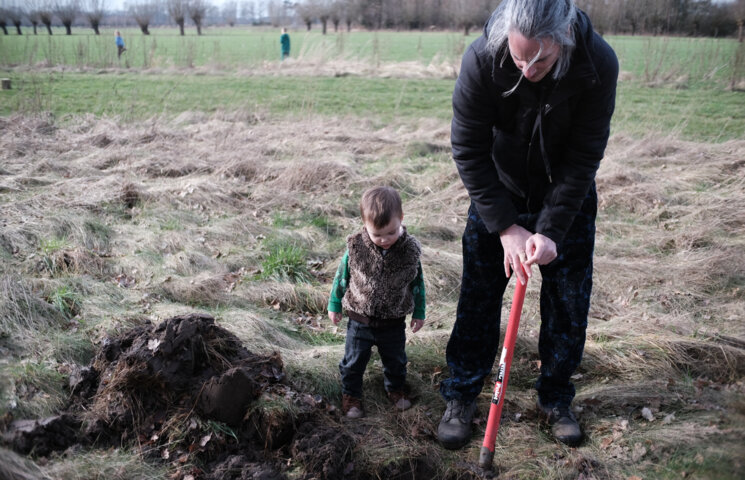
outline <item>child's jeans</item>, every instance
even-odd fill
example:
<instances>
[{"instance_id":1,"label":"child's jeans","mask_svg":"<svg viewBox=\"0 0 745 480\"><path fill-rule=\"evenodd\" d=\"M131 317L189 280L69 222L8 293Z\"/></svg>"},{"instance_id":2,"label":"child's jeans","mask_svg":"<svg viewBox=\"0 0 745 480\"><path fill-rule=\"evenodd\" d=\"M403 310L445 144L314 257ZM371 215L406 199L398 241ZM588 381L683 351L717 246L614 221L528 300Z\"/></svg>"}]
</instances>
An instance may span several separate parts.
<instances>
[{"instance_id":1,"label":"child's jeans","mask_svg":"<svg viewBox=\"0 0 745 480\"><path fill-rule=\"evenodd\" d=\"M386 391L403 391L405 385L407 357L405 351L405 332L406 322L401 322L390 326L378 327L372 327L350 319L348 323L344 357L339 365L342 382L342 393L353 397L362 398L363 375L370 358L372 347L376 345L383 364L384 384Z\"/></svg>"}]
</instances>

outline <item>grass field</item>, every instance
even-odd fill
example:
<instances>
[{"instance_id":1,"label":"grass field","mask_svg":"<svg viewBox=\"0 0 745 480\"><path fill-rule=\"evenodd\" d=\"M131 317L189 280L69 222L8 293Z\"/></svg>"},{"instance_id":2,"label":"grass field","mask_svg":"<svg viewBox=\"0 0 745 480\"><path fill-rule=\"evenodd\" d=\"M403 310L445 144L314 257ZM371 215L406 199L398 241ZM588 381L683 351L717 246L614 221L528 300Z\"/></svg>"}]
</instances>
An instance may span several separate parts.
<instances>
[{"instance_id":1,"label":"grass field","mask_svg":"<svg viewBox=\"0 0 745 480\"><path fill-rule=\"evenodd\" d=\"M155 29L150 39L128 29L126 59L116 61L111 31L97 38L80 29L72 36L0 36L0 70L14 85L0 96L0 428L13 419L45 417L59 412L68 400L67 377L94 357L108 337L147 320L157 322L192 311L211 314L254 352L280 352L289 382L297 391L320 395L338 408L340 391L337 364L343 353L344 328L333 327L325 316L325 301L347 235L359 227L356 205L364 188L386 182L402 191L408 229L422 241L429 314L424 329L408 336L409 383L417 399L413 409L394 414L383 397L381 364L375 355L364 378L368 417L356 424L323 412L317 416L353 440L346 471L326 478L485 478L475 467L492 386L484 387L473 441L462 451L442 450L433 436L444 407L436 386L448 373L443 352L453 323L460 280L460 241L468 200L449 155L450 97L460 54L472 38L452 33L354 32L337 36L292 31L294 59L277 61L278 32L224 28L179 38L173 29ZM575 402L587 440L576 450L555 443L535 412L539 277L529 286L495 459L500 479L740 479L745 471L745 93L728 89L737 45L730 40L609 37L621 60L622 74L610 143L598 177L599 209L594 288L585 356L574 380L579 391ZM163 426L157 459L147 457L134 441L105 450L86 447L45 458L21 458L0 447L0 469L32 472L29 478L186 478L190 468L205 467L175 436L200 419L191 414ZM315 471L291 444L262 454L291 478L308 478ZM231 429L210 423L208 445L236 446ZM263 412L296 409L300 396L263 399Z\"/></svg>"}]
</instances>

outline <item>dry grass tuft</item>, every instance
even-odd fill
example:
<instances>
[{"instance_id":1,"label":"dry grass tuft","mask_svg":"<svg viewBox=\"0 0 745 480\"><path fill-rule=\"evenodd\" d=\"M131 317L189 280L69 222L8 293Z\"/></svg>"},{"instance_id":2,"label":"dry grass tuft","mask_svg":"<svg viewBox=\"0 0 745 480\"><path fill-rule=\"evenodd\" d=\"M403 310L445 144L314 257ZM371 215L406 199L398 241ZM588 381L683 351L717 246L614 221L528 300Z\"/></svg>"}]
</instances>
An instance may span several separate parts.
<instances>
[{"instance_id":1,"label":"dry grass tuft","mask_svg":"<svg viewBox=\"0 0 745 480\"><path fill-rule=\"evenodd\" d=\"M10 480L50 480L54 477L48 475L37 465L30 460L4 448L0 448L0 478Z\"/></svg>"},{"instance_id":2,"label":"dry grass tuft","mask_svg":"<svg viewBox=\"0 0 745 480\"><path fill-rule=\"evenodd\" d=\"M208 273L200 274L192 278L177 278L164 282L161 287L163 296L171 301L187 305L207 307L215 307L228 304L231 301L228 294L231 283L230 279L223 275L215 275Z\"/></svg>"},{"instance_id":3,"label":"dry grass tuft","mask_svg":"<svg viewBox=\"0 0 745 480\"><path fill-rule=\"evenodd\" d=\"M349 166L329 161L312 162L304 161L289 163L271 184L271 187L286 191L297 192L308 192L325 191L330 189L339 190L352 181L356 176L354 172Z\"/></svg>"},{"instance_id":4,"label":"dry grass tuft","mask_svg":"<svg viewBox=\"0 0 745 480\"><path fill-rule=\"evenodd\" d=\"M59 313L35 293L33 289L22 277L15 275L2 275L0 279L0 337L5 336L29 335L62 321Z\"/></svg>"},{"instance_id":5,"label":"dry grass tuft","mask_svg":"<svg viewBox=\"0 0 745 480\"><path fill-rule=\"evenodd\" d=\"M51 275L89 275L99 278L104 278L108 272L105 263L102 258L90 251L79 248L56 251L44 256L39 265L39 269L48 271Z\"/></svg>"},{"instance_id":6,"label":"dry grass tuft","mask_svg":"<svg viewBox=\"0 0 745 480\"><path fill-rule=\"evenodd\" d=\"M298 284L274 282L250 282L242 285L236 293L251 302L257 304L268 306L276 310L298 312L325 313L328 299L327 294L308 284Z\"/></svg>"}]
</instances>

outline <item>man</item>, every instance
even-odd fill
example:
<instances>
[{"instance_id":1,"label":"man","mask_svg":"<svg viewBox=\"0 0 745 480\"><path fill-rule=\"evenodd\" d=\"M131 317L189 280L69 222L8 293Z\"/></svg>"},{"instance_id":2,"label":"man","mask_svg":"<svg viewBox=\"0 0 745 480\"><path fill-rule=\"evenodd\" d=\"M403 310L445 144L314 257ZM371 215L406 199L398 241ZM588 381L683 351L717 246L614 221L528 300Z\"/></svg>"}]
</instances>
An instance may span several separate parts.
<instances>
[{"instance_id":1,"label":"man","mask_svg":"<svg viewBox=\"0 0 745 480\"><path fill-rule=\"evenodd\" d=\"M615 99L619 63L611 47L593 30L588 17L569 0L504 0L490 17L482 36L467 49L453 94L452 147L454 160L471 200L463 241L463 275L456 321L445 353L452 374L439 387L448 406L438 428L439 441L447 448L460 448L469 442L476 399L494 363L498 347L502 297L512 272L524 283L532 274L532 265L538 265L542 274L539 352L541 361L540 375L536 384L538 410L547 417L556 440L576 446L583 436L569 405L576 394L570 378L581 361L584 345L592 281L592 269L597 201L594 179L607 143Z\"/></svg>"}]
</instances>

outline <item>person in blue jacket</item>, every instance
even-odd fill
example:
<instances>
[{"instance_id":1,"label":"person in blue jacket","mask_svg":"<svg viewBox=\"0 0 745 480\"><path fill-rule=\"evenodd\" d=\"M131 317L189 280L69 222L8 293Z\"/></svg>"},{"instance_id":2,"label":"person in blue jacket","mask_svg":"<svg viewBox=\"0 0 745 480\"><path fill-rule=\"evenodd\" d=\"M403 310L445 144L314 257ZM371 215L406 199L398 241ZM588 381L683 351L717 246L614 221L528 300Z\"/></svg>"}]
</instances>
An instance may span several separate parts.
<instances>
[{"instance_id":1,"label":"person in blue jacket","mask_svg":"<svg viewBox=\"0 0 745 480\"><path fill-rule=\"evenodd\" d=\"M125 44L123 38L122 38L119 30L115 30L115 40L118 52L118 58L120 58L122 53L126 51Z\"/></svg>"},{"instance_id":2,"label":"person in blue jacket","mask_svg":"<svg viewBox=\"0 0 745 480\"><path fill-rule=\"evenodd\" d=\"M568 0L503 0L486 24L483 34L465 52L452 99L451 145L454 161L471 201L463 239L463 271L457 316L445 353L451 376L441 382L440 391L448 405L438 428L438 438L445 448L459 449L469 443L477 398L495 361L499 342L502 297L513 272L523 284L536 264L541 270L539 357L540 373L536 383L538 412L546 418L557 441L576 446L582 439L581 427L570 408L576 389L570 380L583 355L591 291L597 197L594 179L608 141L615 100L619 64L613 49L594 31L588 16Z\"/></svg>"}]
</instances>

